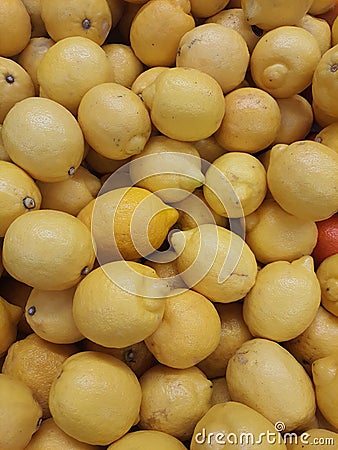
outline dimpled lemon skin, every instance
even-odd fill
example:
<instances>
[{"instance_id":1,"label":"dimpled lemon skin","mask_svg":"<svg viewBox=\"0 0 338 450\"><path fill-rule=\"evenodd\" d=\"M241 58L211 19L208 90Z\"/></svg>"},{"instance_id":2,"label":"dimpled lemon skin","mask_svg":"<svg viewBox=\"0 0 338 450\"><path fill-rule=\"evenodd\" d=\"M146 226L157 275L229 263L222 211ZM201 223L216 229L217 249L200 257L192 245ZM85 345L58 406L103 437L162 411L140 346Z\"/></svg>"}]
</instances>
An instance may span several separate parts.
<instances>
[{"instance_id":1,"label":"dimpled lemon skin","mask_svg":"<svg viewBox=\"0 0 338 450\"><path fill-rule=\"evenodd\" d=\"M338 154L330 148L317 142L305 140L292 143L288 146L282 144L274 146L271 151L270 162L267 172L268 187L277 203L287 212L305 220L320 221L329 218L337 211L338 205L337 179L338 175Z\"/></svg>"},{"instance_id":2,"label":"dimpled lemon skin","mask_svg":"<svg viewBox=\"0 0 338 450\"><path fill-rule=\"evenodd\" d=\"M173 139L184 141L197 141L211 136L219 127L223 118L225 109L223 94L221 87L211 76L196 69L177 67L161 72L153 83L148 86L143 92L143 99L146 105L150 110L151 119L156 128L163 134Z\"/></svg>"},{"instance_id":3,"label":"dimpled lemon skin","mask_svg":"<svg viewBox=\"0 0 338 450\"><path fill-rule=\"evenodd\" d=\"M134 450L144 450L145 448L148 450L186 450L186 448L179 440L168 434L160 431L148 430L141 430L137 431L128 433L120 439L109 446L107 450L130 450L131 448Z\"/></svg>"},{"instance_id":4,"label":"dimpled lemon skin","mask_svg":"<svg viewBox=\"0 0 338 450\"><path fill-rule=\"evenodd\" d=\"M151 122L147 111L144 105L138 96L133 92L127 88L116 83L104 83L89 90L83 97L78 110L78 119L85 136L86 140L95 151L104 156L111 159L121 160L129 157L142 151L151 134Z\"/></svg>"},{"instance_id":5,"label":"dimpled lemon skin","mask_svg":"<svg viewBox=\"0 0 338 450\"><path fill-rule=\"evenodd\" d=\"M79 282L84 274L91 270L94 263L95 256L89 231L81 221L66 213L50 210L38 210L18 217L10 226L6 233L3 248L3 263L8 273L16 279L38 289L53 290L62 290L73 286Z\"/></svg>"},{"instance_id":6,"label":"dimpled lemon skin","mask_svg":"<svg viewBox=\"0 0 338 450\"><path fill-rule=\"evenodd\" d=\"M141 401L141 387L135 375L127 365L113 356L97 352L80 352L68 358L64 363L59 377L55 380L50 391L49 404L54 421L65 433L82 442L94 445L107 445L123 436L138 420Z\"/></svg>"}]
</instances>

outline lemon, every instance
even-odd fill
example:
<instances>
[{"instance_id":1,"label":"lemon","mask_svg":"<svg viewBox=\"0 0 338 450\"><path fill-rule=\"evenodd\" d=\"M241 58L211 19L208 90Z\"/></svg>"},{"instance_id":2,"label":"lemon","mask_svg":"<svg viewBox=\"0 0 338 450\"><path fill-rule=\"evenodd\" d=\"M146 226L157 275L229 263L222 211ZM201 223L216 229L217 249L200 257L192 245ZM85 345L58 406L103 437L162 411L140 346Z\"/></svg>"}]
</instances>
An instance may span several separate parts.
<instances>
[{"instance_id":1,"label":"lemon","mask_svg":"<svg viewBox=\"0 0 338 450\"><path fill-rule=\"evenodd\" d=\"M303 28L312 34L316 39L320 49L322 56L331 46L331 31L330 26L326 20L322 19L316 18L309 14L306 14L296 25Z\"/></svg>"},{"instance_id":2,"label":"lemon","mask_svg":"<svg viewBox=\"0 0 338 450\"><path fill-rule=\"evenodd\" d=\"M31 212L18 217L7 230L3 248L3 263L8 273L17 279L33 287L48 290L62 290L74 286L91 270L94 262L94 252L89 231L80 220L64 212L49 210L31 211Z\"/></svg>"},{"instance_id":3,"label":"lemon","mask_svg":"<svg viewBox=\"0 0 338 450\"><path fill-rule=\"evenodd\" d=\"M184 33L194 28L195 23L194 19L190 14L190 2L185 0L180 2L173 0L153 0L150 3L145 1L145 5L140 8L132 21L130 29L130 38L131 46L136 55L142 63L149 67L158 66L170 66L174 65L177 50L179 42Z\"/></svg>"},{"instance_id":4,"label":"lemon","mask_svg":"<svg viewBox=\"0 0 338 450\"><path fill-rule=\"evenodd\" d=\"M96 246L96 253L100 262L107 262L122 258L127 260L131 260L148 255L161 246L165 239L170 229L178 219L178 214L177 210L165 204L156 195L145 189L136 187L114 189L99 195L97 199L92 201L78 213L78 218L83 221L91 232ZM109 186L109 179L107 185Z\"/></svg>"},{"instance_id":5,"label":"lemon","mask_svg":"<svg viewBox=\"0 0 338 450\"><path fill-rule=\"evenodd\" d=\"M226 378L231 399L245 404L263 415L273 423L280 421L284 423L286 431L290 431L307 423L315 415L315 397L313 385L310 379L303 368L289 352L275 342L265 339L255 338L244 343L230 360L227 367Z\"/></svg>"},{"instance_id":6,"label":"lemon","mask_svg":"<svg viewBox=\"0 0 338 450\"><path fill-rule=\"evenodd\" d=\"M56 450L63 450L67 449L76 450L98 450L101 448L98 446L93 446L89 444L83 443L74 439L65 433L57 426L52 418L50 418L43 421L39 429L33 436L27 447L25 447L25 450L47 450L51 449Z\"/></svg>"},{"instance_id":7,"label":"lemon","mask_svg":"<svg viewBox=\"0 0 338 450\"><path fill-rule=\"evenodd\" d=\"M29 442L32 436L37 430L41 422L41 408L33 396L32 392L26 384L5 374L0 374L0 396L1 400L0 409L0 447L4 450L23 450Z\"/></svg>"},{"instance_id":8,"label":"lemon","mask_svg":"<svg viewBox=\"0 0 338 450\"><path fill-rule=\"evenodd\" d=\"M2 125L0 125L0 161L6 161L10 162L11 161L7 152L4 147L2 136Z\"/></svg>"},{"instance_id":9,"label":"lemon","mask_svg":"<svg viewBox=\"0 0 338 450\"><path fill-rule=\"evenodd\" d=\"M22 0L22 2L26 8L27 11L30 17L31 27L31 38L39 37L43 37L47 35L47 31L46 30L45 25L41 17L41 0Z\"/></svg>"},{"instance_id":10,"label":"lemon","mask_svg":"<svg viewBox=\"0 0 338 450\"><path fill-rule=\"evenodd\" d=\"M334 7L335 1L333 0L313 0L313 2L309 10L309 14L314 15L314 16L322 14Z\"/></svg>"},{"instance_id":11,"label":"lemon","mask_svg":"<svg viewBox=\"0 0 338 450\"><path fill-rule=\"evenodd\" d=\"M229 401L227 402L214 405L202 418L196 425L190 446L191 450L207 450L211 448L220 449L228 444L235 450L240 450L244 448L251 449L258 449L261 443L266 450L275 449L286 450L286 446L283 443L280 435L275 429L273 423L266 418L254 409L236 401ZM266 437L271 433L274 437L274 443ZM248 433L247 438L244 433Z\"/></svg>"},{"instance_id":12,"label":"lemon","mask_svg":"<svg viewBox=\"0 0 338 450\"><path fill-rule=\"evenodd\" d=\"M245 242L236 234L226 229L213 224L203 224L198 227L182 232L174 232L171 237L171 242L178 256L176 260L180 275L188 286L216 302L227 303L242 299L254 285L257 272L257 266L255 258L252 252Z\"/></svg>"},{"instance_id":13,"label":"lemon","mask_svg":"<svg viewBox=\"0 0 338 450\"><path fill-rule=\"evenodd\" d=\"M258 273L255 285L244 299L243 317L252 335L278 341L286 341L297 337L308 328L314 319L318 310L321 299L320 285L314 271L313 259L309 256L305 256L290 263L286 261L278 261L270 263L261 269Z\"/></svg>"},{"instance_id":14,"label":"lemon","mask_svg":"<svg viewBox=\"0 0 338 450\"><path fill-rule=\"evenodd\" d=\"M209 75L196 69L190 68L176 67L165 71L159 74L153 83L149 84L143 91L142 96L146 106L150 109L150 113L152 121L156 128L163 134L173 139L185 141L197 141L211 136L219 127L223 118L224 112L224 102L222 89L215 79Z\"/></svg>"},{"instance_id":15,"label":"lemon","mask_svg":"<svg viewBox=\"0 0 338 450\"><path fill-rule=\"evenodd\" d=\"M244 11L247 20L250 25L255 25L265 30L269 30L280 27L284 25L295 25L309 10L314 0L301 0L296 3L292 0L282 0L272 3L268 0L242 0L241 5Z\"/></svg>"},{"instance_id":16,"label":"lemon","mask_svg":"<svg viewBox=\"0 0 338 450\"><path fill-rule=\"evenodd\" d=\"M217 13L226 7L229 2L229 0L214 0L210 1L207 3L202 0L192 0L190 1L191 5L192 13L194 17L202 18L209 17Z\"/></svg>"},{"instance_id":17,"label":"lemon","mask_svg":"<svg viewBox=\"0 0 338 450\"><path fill-rule=\"evenodd\" d=\"M199 140L193 143L196 149L197 149L202 159L210 163L211 163L216 159L221 156L225 153L225 149L217 142L214 135L207 138Z\"/></svg>"},{"instance_id":18,"label":"lemon","mask_svg":"<svg viewBox=\"0 0 338 450\"><path fill-rule=\"evenodd\" d=\"M227 402L231 400L230 397L228 390L226 381L224 376L212 379L213 387L212 397L211 400L212 406L219 403L223 403Z\"/></svg>"},{"instance_id":19,"label":"lemon","mask_svg":"<svg viewBox=\"0 0 338 450\"><path fill-rule=\"evenodd\" d=\"M8 302L0 296L0 311L1 337L0 356L4 355L7 350L10 346L16 339L17 335L17 325L22 315L22 308L18 306L12 304Z\"/></svg>"},{"instance_id":20,"label":"lemon","mask_svg":"<svg viewBox=\"0 0 338 450\"><path fill-rule=\"evenodd\" d=\"M311 364L317 359L325 357L338 351L337 339L338 335L338 317L337 317L329 312L321 306L320 306L314 319L308 328L296 338L289 341L284 344L288 350L304 367L309 372L311 372Z\"/></svg>"},{"instance_id":21,"label":"lemon","mask_svg":"<svg viewBox=\"0 0 338 450\"><path fill-rule=\"evenodd\" d=\"M220 341L216 349L205 359L198 364L198 367L211 379L224 376L227 365L229 360L243 343L252 338L252 336L243 318L242 304L238 302L226 304L214 304L221 320L221 332Z\"/></svg>"},{"instance_id":22,"label":"lemon","mask_svg":"<svg viewBox=\"0 0 338 450\"><path fill-rule=\"evenodd\" d=\"M29 41L31 34L31 24L30 17L22 1L20 0L6 0L1 1L0 8L0 56L5 56L5 57L17 55L19 53L25 48Z\"/></svg>"},{"instance_id":23,"label":"lemon","mask_svg":"<svg viewBox=\"0 0 338 450\"><path fill-rule=\"evenodd\" d=\"M148 69L144 71L136 78L131 87L131 90L135 93L142 98L142 94L144 89L149 85L155 81L158 75L164 71L166 71L170 69L167 67L157 66Z\"/></svg>"},{"instance_id":24,"label":"lemon","mask_svg":"<svg viewBox=\"0 0 338 450\"><path fill-rule=\"evenodd\" d=\"M142 151L150 136L151 130L151 122L147 111L144 105L138 96L130 90L116 83L104 83L89 90L80 103L78 114L78 119L87 141L94 150L106 157L119 160L127 158Z\"/></svg>"},{"instance_id":25,"label":"lemon","mask_svg":"<svg viewBox=\"0 0 338 450\"><path fill-rule=\"evenodd\" d=\"M331 148L337 152L338 153L337 137L338 129L338 123L336 122L325 127L316 135L315 140L315 141L327 146Z\"/></svg>"},{"instance_id":26,"label":"lemon","mask_svg":"<svg viewBox=\"0 0 338 450\"><path fill-rule=\"evenodd\" d=\"M338 273L337 269L338 253L327 258L322 262L318 268L317 272L317 276L320 283L322 295L322 305L330 312L336 316L338 316Z\"/></svg>"},{"instance_id":27,"label":"lemon","mask_svg":"<svg viewBox=\"0 0 338 450\"><path fill-rule=\"evenodd\" d=\"M134 156L131 162L129 171L132 182L138 186L153 192L165 202L170 203L181 201L185 198L198 187L202 185L204 181L204 176L201 170L201 160L198 152L192 143L182 142L163 136L153 136L148 141L143 151L138 155Z\"/></svg>"},{"instance_id":28,"label":"lemon","mask_svg":"<svg viewBox=\"0 0 338 450\"><path fill-rule=\"evenodd\" d=\"M317 65L321 58L321 52L317 41L314 36L302 28L293 26L277 27L264 35L264 39L260 39L253 50L250 61L250 67L253 80L258 87L266 91L276 98L287 98L299 93L311 84L312 78ZM275 18L276 11L272 14Z\"/></svg>"},{"instance_id":29,"label":"lemon","mask_svg":"<svg viewBox=\"0 0 338 450\"><path fill-rule=\"evenodd\" d=\"M338 422L337 405L336 394L338 387L337 368L338 362L336 354L332 354L326 357L318 359L312 363L312 372L318 406L325 419L336 428L338 428Z\"/></svg>"},{"instance_id":30,"label":"lemon","mask_svg":"<svg viewBox=\"0 0 338 450\"><path fill-rule=\"evenodd\" d=\"M275 99L265 91L261 89L249 87L244 87L236 89L225 96L225 112L223 120L215 135L217 141L222 147L228 151L238 151L250 153L254 153L267 147L273 142L277 135L281 122L281 116L279 107Z\"/></svg>"},{"instance_id":31,"label":"lemon","mask_svg":"<svg viewBox=\"0 0 338 450\"><path fill-rule=\"evenodd\" d=\"M23 99L34 96L34 87L33 82L29 74L17 63L8 58L0 57L0 94L2 99L0 107L0 122L2 124L7 114L14 105Z\"/></svg>"},{"instance_id":32,"label":"lemon","mask_svg":"<svg viewBox=\"0 0 338 450\"><path fill-rule=\"evenodd\" d=\"M185 450L186 448L179 440L168 434L160 431L148 430L141 430L137 431L128 433L120 439L114 443L109 446L107 450L130 450L131 445L134 450L143 450L146 445L147 450L158 450L159 448L162 450Z\"/></svg>"},{"instance_id":33,"label":"lemon","mask_svg":"<svg viewBox=\"0 0 338 450\"><path fill-rule=\"evenodd\" d=\"M288 450L299 450L304 448L304 444L307 445L320 445L321 450L336 450L337 444L338 434L334 432L327 429L317 428L306 429L305 434L299 438L297 442L293 442L287 446Z\"/></svg>"},{"instance_id":34,"label":"lemon","mask_svg":"<svg viewBox=\"0 0 338 450\"><path fill-rule=\"evenodd\" d=\"M185 369L175 369L160 365L156 365L140 377L140 383L142 391L142 397L139 427L143 429L162 431L183 441L190 439L196 424L211 406L212 382L196 367L192 367Z\"/></svg>"},{"instance_id":35,"label":"lemon","mask_svg":"<svg viewBox=\"0 0 338 450\"><path fill-rule=\"evenodd\" d=\"M27 212L39 209L41 204L41 194L33 179L23 170L11 162L4 161L0 161L0 225L0 236L4 236L9 226L14 220L17 217Z\"/></svg>"},{"instance_id":36,"label":"lemon","mask_svg":"<svg viewBox=\"0 0 338 450\"><path fill-rule=\"evenodd\" d=\"M61 105L51 100L44 98L33 97L22 100L13 107L5 118L2 129L2 136L5 148L12 161L29 173L32 177L42 181L62 181L73 175L81 163L84 152L84 141L81 129L75 118Z\"/></svg>"},{"instance_id":37,"label":"lemon","mask_svg":"<svg viewBox=\"0 0 338 450\"><path fill-rule=\"evenodd\" d=\"M225 94L241 84L245 77L249 62L249 52L244 38L235 30L229 28L217 23L207 23L196 27L184 34L180 41L177 53L176 62L176 67L189 67L197 69L210 75L218 82ZM215 58L219 63L214 64Z\"/></svg>"},{"instance_id":38,"label":"lemon","mask_svg":"<svg viewBox=\"0 0 338 450\"><path fill-rule=\"evenodd\" d=\"M267 173L268 186L274 198L285 211L302 219L306 220L319 221L330 217L337 211L338 199L338 193L336 186L338 171L338 154L330 148L317 142L305 140L292 143L288 146L282 144L274 146L271 152L270 162Z\"/></svg>"},{"instance_id":39,"label":"lemon","mask_svg":"<svg viewBox=\"0 0 338 450\"><path fill-rule=\"evenodd\" d=\"M132 84L136 79L143 71L143 65L139 59L135 55L131 47L123 44L107 44L102 47L108 57L110 63L111 73L109 81L114 82L126 87L131 88Z\"/></svg>"},{"instance_id":40,"label":"lemon","mask_svg":"<svg viewBox=\"0 0 338 450\"><path fill-rule=\"evenodd\" d=\"M270 263L274 261L292 261L306 255L310 255L316 244L318 233L316 225L312 220L299 218L286 212L272 198L267 198L256 211L246 217L246 241L258 260L264 264Z\"/></svg>"},{"instance_id":41,"label":"lemon","mask_svg":"<svg viewBox=\"0 0 338 450\"><path fill-rule=\"evenodd\" d=\"M58 344L67 344L77 342L84 338L77 328L74 321L72 310L74 293L77 286L65 290L57 291L46 291L37 289L33 289L27 301L25 308L25 316L28 323L34 332L39 336L47 341Z\"/></svg>"},{"instance_id":42,"label":"lemon","mask_svg":"<svg viewBox=\"0 0 338 450\"><path fill-rule=\"evenodd\" d=\"M231 217L236 217L243 214L246 216L256 210L263 201L265 197L267 188L266 173L265 169L258 159L249 154L236 152L230 152L217 158L207 170L203 190L206 201L215 212L222 216ZM228 199L234 192L237 197L242 209L237 212L232 209ZM223 186L227 185L225 192Z\"/></svg>"},{"instance_id":43,"label":"lemon","mask_svg":"<svg viewBox=\"0 0 338 450\"><path fill-rule=\"evenodd\" d=\"M127 365L112 356L97 352L80 352L68 358L63 364L59 376L55 379L50 392L49 405L55 423L68 435L82 442L94 445L107 445L120 438L137 422L141 401L141 390L140 385L135 375Z\"/></svg>"},{"instance_id":44,"label":"lemon","mask_svg":"<svg viewBox=\"0 0 338 450\"><path fill-rule=\"evenodd\" d=\"M220 339L221 325L219 316L214 306L207 298L202 295L190 290L187 290L167 298L163 318L156 331L145 340L146 345L160 363L173 368L184 369L194 366L214 351L219 343Z\"/></svg>"},{"instance_id":45,"label":"lemon","mask_svg":"<svg viewBox=\"0 0 338 450\"><path fill-rule=\"evenodd\" d=\"M110 8L106 0L95 0L95 3L87 0L78 0L70 3L64 0L56 2L52 0L41 0L41 16L46 27L48 33L56 42L66 37L81 36L90 39L100 45L104 42L112 26L112 17Z\"/></svg>"},{"instance_id":46,"label":"lemon","mask_svg":"<svg viewBox=\"0 0 338 450\"><path fill-rule=\"evenodd\" d=\"M94 149L89 148L88 154L87 154L84 162L86 167L93 173L100 175L104 174L109 176L118 169L128 162L129 162L130 158L123 160L115 160L107 158L93 150Z\"/></svg>"},{"instance_id":47,"label":"lemon","mask_svg":"<svg viewBox=\"0 0 338 450\"><path fill-rule=\"evenodd\" d=\"M103 49L96 43L86 37L76 36L72 36L60 40L49 49L43 57L38 67L37 74L38 81L46 97L59 103L76 115L80 102L83 97L92 87L109 81L110 71L110 67L108 59ZM65 71L68 75L67 78L64 77Z\"/></svg>"}]
</instances>

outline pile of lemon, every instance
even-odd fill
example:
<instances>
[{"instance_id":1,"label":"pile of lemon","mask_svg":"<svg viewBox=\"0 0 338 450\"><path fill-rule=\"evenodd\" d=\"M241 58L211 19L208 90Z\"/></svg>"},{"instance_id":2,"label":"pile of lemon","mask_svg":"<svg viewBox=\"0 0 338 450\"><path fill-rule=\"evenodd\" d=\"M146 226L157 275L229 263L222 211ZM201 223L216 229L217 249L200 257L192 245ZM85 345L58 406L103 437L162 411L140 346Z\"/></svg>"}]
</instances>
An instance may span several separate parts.
<instances>
[{"instance_id":1,"label":"pile of lemon","mask_svg":"<svg viewBox=\"0 0 338 450\"><path fill-rule=\"evenodd\" d=\"M327 258L318 267L311 255L318 237L316 223L334 216L338 209L338 50L338 3L334 0L30 0L0 0L0 450L189 450L252 449L297 450L309 445L322 449L338 449L338 253Z\"/></svg>"}]
</instances>

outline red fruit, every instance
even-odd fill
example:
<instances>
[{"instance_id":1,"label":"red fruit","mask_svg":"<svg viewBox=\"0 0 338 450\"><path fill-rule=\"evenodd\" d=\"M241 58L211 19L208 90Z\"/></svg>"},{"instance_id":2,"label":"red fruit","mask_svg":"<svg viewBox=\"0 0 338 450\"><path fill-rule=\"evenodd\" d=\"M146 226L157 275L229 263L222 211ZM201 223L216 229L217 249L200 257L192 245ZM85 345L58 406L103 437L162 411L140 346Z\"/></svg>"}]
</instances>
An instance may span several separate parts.
<instances>
[{"instance_id":1,"label":"red fruit","mask_svg":"<svg viewBox=\"0 0 338 450\"><path fill-rule=\"evenodd\" d=\"M336 214L331 217L327 219L322 221L316 222L318 233L317 243L312 253L316 267L320 265L323 260L332 255L338 253L338 214Z\"/></svg>"}]
</instances>

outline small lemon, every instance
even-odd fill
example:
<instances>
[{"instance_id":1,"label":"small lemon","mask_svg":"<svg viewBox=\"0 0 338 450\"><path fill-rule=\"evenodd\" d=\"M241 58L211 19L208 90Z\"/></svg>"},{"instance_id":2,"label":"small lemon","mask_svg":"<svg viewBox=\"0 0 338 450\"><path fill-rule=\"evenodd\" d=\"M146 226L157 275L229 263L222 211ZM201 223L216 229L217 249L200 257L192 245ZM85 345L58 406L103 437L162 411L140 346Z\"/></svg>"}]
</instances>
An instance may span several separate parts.
<instances>
[{"instance_id":1,"label":"small lemon","mask_svg":"<svg viewBox=\"0 0 338 450\"><path fill-rule=\"evenodd\" d=\"M41 204L41 194L39 189L32 178L23 170L21 168L10 162L0 160L0 236L4 236L9 226L14 220L17 217L27 212L39 209Z\"/></svg>"},{"instance_id":2,"label":"small lemon","mask_svg":"<svg viewBox=\"0 0 338 450\"><path fill-rule=\"evenodd\" d=\"M206 200L212 209L216 211L219 215L227 217L236 217L250 214L258 208L263 201L265 197L267 189L266 172L263 166L258 159L249 154L237 152L229 152L216 159L208 169L205 176L205 183L203 188L203 192ZM230 203L229 199L233 193L237 196L241 205L242 211L238 208L234 209Z\"/></svg>"},{"instance_id":3,"label":"small lemon","mask_svg":"<svg viewBox=\"0 0 338 450\"><path fill-rule=\"evenodd\" d=\"M338 153L338 146L337 142L338 132L338 123L336 120L335 123L333 123L325 127L316 135L315 140L315 141L327 146L328 147L332 148L334 150Z\"/></svg>"},{"instance_id":4,"label":"small lemon","mask_svg":"<svg viewBox=\"0 0 338 450\"><path fill-rule=\"evenodd\" d=\"M33 396L32 392L26 384L5 374L0 374L0 396L1 400L0 407L0 447L4 450L23 450L29 442L32 436L37 430L41 422L41 408Z\"/></svg>"},{"instance_id":5,"label":"small lemon","mask_svg":"<svg viewBox=\"0 0 338 450\"><path fill-rule=\"evenodd\" d=\"M142 94L145 105L149 108L152 121L156 128L163 134L173 139L185 141L197 141L211 136L219 127L223 118L224 112L224 102L222 89L218 83L209 75L196 69L179 67L175 67L161 73L157 77L154 82L146 87Z\"/></svg>"},{"instance_id":6,"label":"small lemon","mask_svg":"<svg viewBox=\"0 0 338 450\"><path fill-rule=\"evenodd\" d=\"M134 262L116 261L97 268L86 277L77 287L73 300L73 313L75 324L83 335L94 342L103 346L120 348L140 342L153 333L160 324L164 313L165 305L164 297L170 292L165 282L160 280L152 268Z\"/></svg>"},{"instance_id":7,"label":"small lemon","mask_svg":"<svg viewBox=\"0 0 338 450\"><path fill-rule=\"evenodd\" d=\"M196 27L184 34L180 41L177 53L176 62L176 67L189 67L197 69L210 75L218 82L225 94L241 84L245 77L249 62L249 52L245 40L237 31L217 23L207 23ZM218 62L214 64L216 58Z\"/></svg>"},{"instance_id":8,"label":"small lemon","mask_svg":"<svg viewBox=\"0 0 338 450\"><path fill-rule=\"evenodd\" d=\"M151 122L147 111L144 105L138 96L130 90L116 83L104 83L89 90L80 103L78 114L78 119L87 141L94 150L106 157L118 160L125 159L142 151L150 136L151 130Z\"/></svg>"},{"instance_id":9,"label":"small lemon","mask_svg":"<svg viewBox=\"0 0 338 450\"><path fill-rule=\"evenodd\" d=\"M164 314L162 321L155 332L145 340L146 345L160 363L173 368L184 369L194 366L214 351L219 343L220 339L221 326L219 316L214 306L207 298L202 295L190 290L187 290L171 296L166 299Z\"/></svg>"},{"instance_id":10,"label":"small lemon","mask_svg":"<svg viewBox=\"0 0 338 450\"><path fill-rule=\"evenodd\" d=\"M190 230L173 233L170 240L178 256L176 260L180 275L188 286L216 302L227 303L242 299L254 285L257 272L257 266L255 258L252 252L245 242L236 234L226 229L213 224L204 224Z\"/></svg>"},{"instance_id":11,"label":"small lemon","mask_svg":"<svg viewBox=\"0 0 338 450\"><path fill-rule=\"evenodd\" d=\"M225 112L223 120L215 135L217 141L222 147L228 151L238 151L250 153L254 153L267 147L273 142L277 135L281 122L281 114L276 100L264 90L250 87L244 87L236 89L225 96Z\"/></svg>"},{"instance_id":12,"label":"small lemon","mask_svg":"<svg viewBox=\"0 0 338 450\"><path fill-rule=\"evenodd\" d=\"M322 56L331 46L331 30L330 26L326 20L322 19L316 18L309 14L306 14L297 24L297 26L302 28L306 30L312 34L316 39L320 49Z\"/></svg>"},{"instance_id":13,"label":"small lemon","mask_svg":"<svg viewBox=\"0 0 338 450\"><path fill-rule=\"evenodd\" d=\"M57 291L45 291L37 289L33 289L27 301L25 308L25 316L28 323L36 334L47 341L58 344L67 344L77 342L84 338L77 328L74 321L72 309L73 303L73 297L75 292L76 286L65 290Z\"/></svg>"},{"instance_id":14,"label":"small lemon","mask_svg":"<svg viewBox=\"0 0 338 450\"><path fill-rule=\"evenodd\" d=\"M227 385L226 380L224 376L216 378L212 379L213 387L213 389L211 401L213 407L215 404L224 403L230 401L231 401L230 395L229 394Z\"/></svg>"},{"instance_id":15,"label":"small lemon","mask_svg":"<svg viewBox=\"0 0 338 450\"><path fill-rule=\"evenodd\" d=\"M131 47L123 44L107 44L102 47L108 57L110 64L111 74L109 80L110 82L114 82L126 87L130 88L136 79L143 71L143 65L139 59L135 55Z\"/></svg>"},{"instance_id":16,"label":"small lemon","mask_svg":"<svg viewBox=\"0 0 338 450\"><path fill-rule=\"evenodd\" d=\"M28 172L32 177L42 181L62 181L73 175L81 163L84 152L84 140L80 126L70 112L61 105L51 100L45 98L32 97L23 100L16 104L6 116L2 129L2 136L5 148L13 162Z\"/></svg>"},{"instance_id":17,"label":"small lemon","mask_svg":"<svg viewBox=\"0 0 338 450\"><path fill-rule=\"evenodd\" d=\"M46 97L59 103L74 114L77 113L80 102L83 97L92 87L109 81L110 73L110 67L108 59L103 49L96 43L86 37L76 36L64 38L49 48L43 57L37 69L37 76L39 84ZM65 72L68 74L65 80Z\"/></svg>"},{"instance_id":18,"label":"small lemon","mask_svg":"<svg viewBox=\"0 0 338 450\"><path fill-rule=\"evenodd\" d=\"M207 3L202 0L192 0L190 1L191 5L191 11L194 17L202 18L209 17L217 13L226 7L229 2L229 0L214 0L207 2Z\"/></svg>"},{"instance_id":19,"label":"small lemon","mask_svg":"<svg viewBox=\"0 0 338 450\"><path fill-rule=\"evenodd\" d=\"M0 56L8 57L16 55L24 49L28 43L31 36L31 24L30 17L24 4L21 0L4 0L0 2Z\"/></svg>"},{"instance_id":20,"label":"small lemon","mask_svg":"<svg viewBox=\"0 0 338 450\"><path fill-rule=\"evenodd\" d=\"M50 392L49 405L55 423L68 435L82 442L94 445L107 445L123 436L138 420L141 401L141 388L136 376L128 366L113 356L97 352L79 352L66 360L63 364L59 376L55 379Z\"/></svg>"},{"instance_id":21,"label":"small lemon","mask_svg":"<svg viewBox=\"0 0 338 450\"><path fill-rule=\"evenodd\" d=\"M260 39L253 50L250 61L250 67L253 80L258 87L266 91L276 98L287 98L299 93L311 84L312 78L318 64L321 58L321 52L317 41L314 36L304 29L299 27L291 26L285 26L273 29L264 35L264 39Z\"/></svg>"},{"instance_id":22,"label":"small lemon","mask_svg":"<svg viewBox=\"0 0 338 450\"><path fill-rule=\"evenodd\" d=\"M192 367L184 369L175 369L161 365L157 365L145 372L140 379L140 383L142 391L142 399L140 411L140 421L138 426L142 429L155 430L167 433L183 441L190 439L196 424L211 406L212 382L196 367Z\"/></svg>"},{"instance_id":23,"label":"small lemon","mask_svg":"<svg viewBox=\"0 0 338 450\"><path fill-rule=\"evenodd\" d=\"M185 450L186 448L179 440L168 434L160 431L148 430L139 430L141 431L130 432L114 443L109 446L106 450L130 450L131 446L135 450L144 450L146 445L147 450Z\"/></svg>"},{"instance_id":24,"label":"small lemon","mask_svg":"<svg viewBox=\"0 0 338 450\"><path fill-rule=\"evenodd\" d=\"M148 69L144 71L136 78L131 87L131 90L135 93L142 98L142 94L144 89L149 85L155 81L158 75L164 71L166 71L170 69L167 67L156 66Z\"/></svg>"},{"instance_id":25,"label":"small lemon","mask_svg":"<svg viewBox=\"0 0 338 450\"><path fill-rule=\"evenodd\" d=\"M49 210L41 210L39 211L32 211L15 219L7 230L3 248L3 264L9 274L20 281L37 288L47 290L62 290L74 286L93 268L95 254L92 245L90 232L80 220L64 212Z\"/></svg>"},{"instance_id":26,"label":"small lemon","mask_svg":"<svg viewBox=\"0 0 338 450\"><path fill-rule=\"evenodd\" d=\"M1 337L0 356L4 355L12 343L16 340L17 334L17 326L20 319L22 315L22 308L18 306L12 304L8 302L0 296L0 311Z\"/></svg>"},{"instance_id":27,"label":"small lemon","mask_svg":"<svg viewBox=\"0 0 338 450\"><path fill-rule=\"evenodd\" d=\"M230 360L227 367L226 379L231 399L245 404L263 415L273 423L280 421L284 423L286 431L290 431L307 423L315 415L315 394L311 380L303 368L289 352L275 342L265 339L255 338L244 343Z\"/></svg>"},{"instance_id":28,"label":"small lemon","mask_svg":"<svg viewBox=\"0 0 338 450\"><path fill-rule=\"evenodd\" d=\"M274 261L292 261L305 255L310 255L316 244L318 233L316 225L313 221L306 219L302 219L292 215L283 210L273 199L267 198L255 212L246 217L246 241L258 260L264 264L270 263Z\"/></svg>"},{"instance_id":29,"label":"small lemon","mask_svg":"<svg viewBox=\"0 0 338 450\"><path fill-rule=\"evenodd\" d=\"M204 181L204 176L201 170L201 160L197 150L192 143L182 142L163 136L153 136L148 141L143 151L138 155L134 156L131 162L129 171L132 182L138 186L153 192L165 202L170 203L181 201L185 198L198 187L202 185Z\"/></svg>"},{"instance_id":30,"label":"small lemon","mask_svg":"<svg viewBox=\"0 0 338 450\"><path fill-rule=\"evenodd\" d=\"M318 268L317 272L317 276L320 283L322 295L322 305L330 312L336 316L338 316L338 253L327 258L322 262Z\"/></svg>"},{"instance_id":31,"label":"small lemon","mask_svg":"<svg viewBox=\"0 0 338 450\"><path fill-rule=\"evenodd\" d=\"M272 148L269 166L267 172L268 187L274 198L285 211L305 220L319 221L330 217L337 211L338 205L337 179L338 175L338 154L330 148L317 142L305 140L292 143L288 146L282 144L276 145Z\"/></svg>"},{"instance_id":32,"label":"small lemon","mask_svg":"<svg viewBox=\"0 0 338 450\"><path fill-rule=\"evenodd\" d=\"M262 337L280 342L289 340L297 337L308 328L316 316L321 300L320 286L314 271L313 259L309 256L305 256L290 263L286 261L276 261L264 266L258 273L255 285L244 299L243 310L243 317L251 333L255 336Z\"/></svg>"},{"instance_id":33,"label":"small lemon","mask_svg":"<svg viewBox=\"0 0 338 450\"><path fill-rule=\"evenodd\" d=\"M312 102L312 106L315 122L321 127L326 127L336 122L337 122L337 117L336 113L332 114L328 108L331 108L331 106L326 107L322 108L318 106L314 100Z\"/></svg>"}]
</instances>

